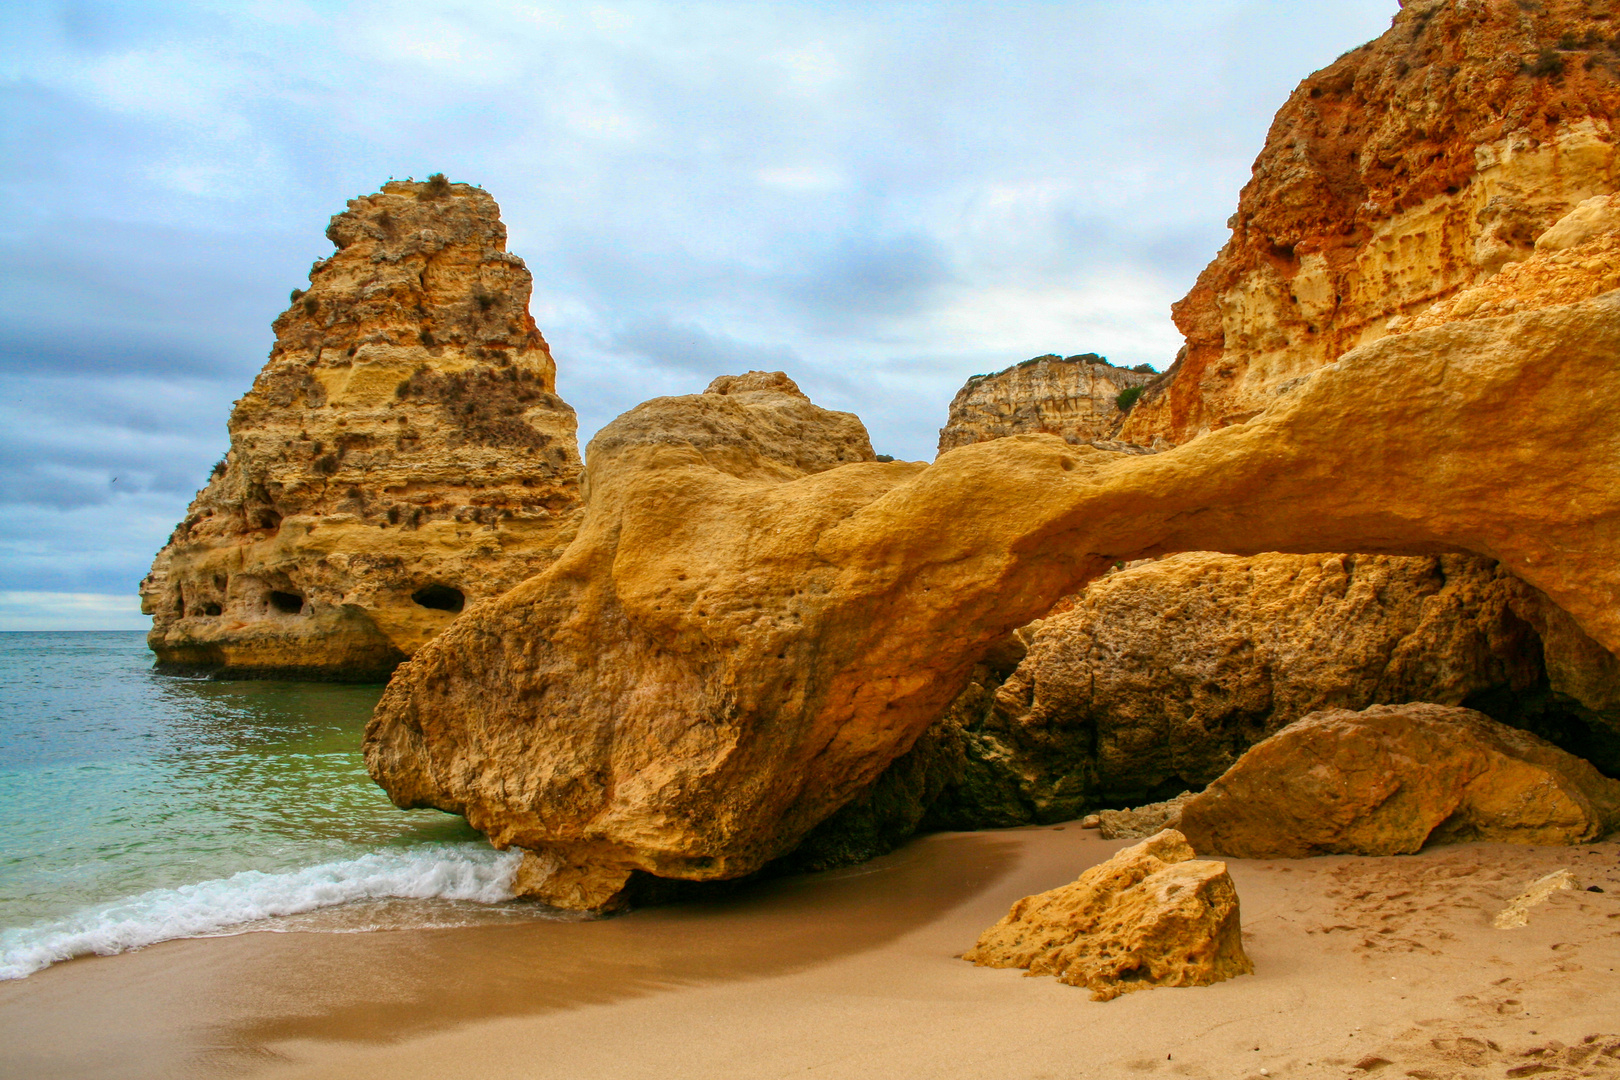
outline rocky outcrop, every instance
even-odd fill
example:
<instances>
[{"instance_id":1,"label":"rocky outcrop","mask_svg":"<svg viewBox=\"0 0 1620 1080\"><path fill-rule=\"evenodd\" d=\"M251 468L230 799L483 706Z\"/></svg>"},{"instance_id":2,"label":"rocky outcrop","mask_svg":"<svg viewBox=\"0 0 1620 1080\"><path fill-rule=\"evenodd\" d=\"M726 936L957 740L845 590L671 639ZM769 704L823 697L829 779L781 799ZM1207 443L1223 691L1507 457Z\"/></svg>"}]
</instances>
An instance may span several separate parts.
<instances>
[{"instance_id":1,"label":"rocky outcrop","mask_svg":"<svg viewBox=\"0 0 1620 1080\"><path fill-rule=\"evenodd\" d=\"M1013 434L1044 433L1056 435L1073 444L1113 439L1125 414L1120 407L1120 395L1126 391L1146 385L1154 376L1151 368L1135 370L1116 367L1094 353L1062 358L1052 354L1033 358L994 374L973 376L952 400L946 426L939 431L938 452Z\"/></svg>"},{"instance_id":2,"label":"rocky outcrop","mask_svg":"<svg viewBox=\"0 0 1620 1080\"><path fill-rule=\"evenodd\" d=\"M1106 809L1081 820L1081 827L1096 827L1102 839L1133 839L1151 836L1165 829L1175 829L1179 824L1181 809L1194 795L1190 792L1183 792L1174 798L1141 806L1121 809Z\"/></svg>"},{"instance_id":3,"label":"rocky outcrop","mask_svg":"<svg viewBox=\"0 0 1620 1080\"><path fill-rule=\"evenodd\" d=\"M496 595L547 567L577 528L579 463L573 411L555 395L555 365L527 309L532 279L522 260L505 250L506 235L494 200L480 189L436 178L428 183L390 182L379 193L352 200L326 231L338 250L312 267L307 290L294 290L291 306L275 322L276 341L267 364L230 416L231 446L141 585L142 609L155 619L149 641L161 665L219 672L361 679L383 677L476 600Z\"/></svg>"},{"instance_id":4,"label":"rocky outcrop","mask_svg":"<svg viewBox=\"0 0 1620 1080\"><path fill-rule=\"evenodd\" d=\"M1203 552L1135 564L1096 580L1064 610L1022 630L1028 652L999 683L982 675L945 717L965 748L960 780L947 787L933 812L935 822L964 829L1067 820L1098 806L1132 806L1206 785L1230 767L1248 747L1312 711L1414 701L1460 704L1483 699L1523 727L1555 720L1608 731L1597 717L1585 723L1538 696L1546 682L1542 642L1526 616L1541 614L1536 593L1488 559L1463 556L1414 557L1268 554L1243 557Z\"/></svg>"},{"instance_id":5,"label":"rocky outcrop","mask_svg":"<svg viewBox=\"0 0 1620 1080\"><path fill-rule=\"evenodd\" d=\"M1297 857L1331 853L1386 855L1413 853L1429 842L1492 841L1530 844L1571 844L1593 840L1620 826L1620 782L1600 775L1591 765L1530 734L1507 727L1471 710L1428 703L1316 712L1252 747L1222 776L1183 806L1179 827L1198 851L1244 858Z\"/></svg>"},{"instance_id":6,"label":"rocky outcrop","mask_svg":"<svg viewBox=\"0 0 1620 1080\"><path fill-rule=\"evenodd\" d=\"M932 464L856 461L855 420L838 421L782 386L656 400L619 418L592 441L586 472L587 511L577 539L550 569L458 620L396 673L366 734L367 767L398 803L460 812L498 845L526 847L553 868L532 890L549 899L548 879L570 883L556 898L610 896L637 872L690 880L737 877L792 849L812 828L860 793L940 715L993 644L1114 564L1180 550L1482 554L1540 591L1601 648L1620 648L1620 432L1611 421L1620 400L1620 294L1578 304L1424 329L1377 341L1320 370L1259 417L1160 454L1118 454L1044 435L1013 436L948 451Z\"/></svg>"},{"instance_id":7,"label":"rocky outcrop","mask_svg":"<svg viewBox=\"0 0 1620 1080\"><path fill-rule=\"evenodd\" d=\"M1127 992L1159 986L1203 986L1253 972L1253 964L1242 948L1239 897L1223 862L1197 860L1182 834L1170 829L1144 840L1083 873L1073 884L1019 900L999 923L987 930L962 958L980 966L1027 969L1029 975L1053 975L1066 984L1091 988L1093 1000L1109 1000Z\"/></svg>"},{"instance_id":8,"label":"rocky outcrop","mask_svg":"<svg viewBox=\"0 0 1620 1080\"><path fill-rule=\"evenodd\" d=\"M1172 314L1187 343L1174 368L1147 390L1123 425L1121 438L1146 445L1159 436L1175 444L1257 415L1296 380L1391 331L1391 323L1413 316L1533 253L1535 239L1579 203L1617 188L1614 119L1620 112L1620 37L1607 7L1574 0L1517 4L1502 0L1408 0L1385 35L1304 80L1278 113L1232 220L1232 237Z\"/></svg>"}]
</instances>

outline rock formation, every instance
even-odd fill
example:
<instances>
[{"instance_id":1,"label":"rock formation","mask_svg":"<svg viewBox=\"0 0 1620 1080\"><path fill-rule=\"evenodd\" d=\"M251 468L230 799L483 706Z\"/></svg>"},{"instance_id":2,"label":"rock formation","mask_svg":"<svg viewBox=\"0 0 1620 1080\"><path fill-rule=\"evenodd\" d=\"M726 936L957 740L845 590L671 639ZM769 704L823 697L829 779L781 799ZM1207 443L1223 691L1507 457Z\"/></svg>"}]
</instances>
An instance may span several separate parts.
<instances>
[{"instance_id":1,"label":"rock formation","mask_svg":"<svg viewBox=\"0 0 1620 1080\"><path fill-rule=\"evenodd\" d=\"M1013 434L1044 433L1056 435L1073 444L1113 439L1125 414L1117 403L1122 392L1143 386L1153 378L1153 372L1117 368L1093 353L1062 358L1052 355L1033 358L994 374L972 377L952 401L947 424L939 433L938 452Z\"/></svg>"},{"instance_id":2,"label":"rock formation","mask_svg":"<svg viewBox=\"0 0 1620 1080\"><path fill-rule=\"evenodd\" d=\"M1472 710L1430 704L1376 706L1359 712L1333 709L1311 714L1249 749L1228 771L1182 807L1179 827L1198 852L1244 858L1297 857L1331 853L1370 855L1410 854L1427 843L1480 840L1532 844L1568 844L1596 840L1620 825L1620 782L1600 775L1591 765L1530 734L1499 724Z\"/></svg>"},{"instance_id":3,"label":"rock formation","mask_svg":"<svg viewBox=\"0 0 1620 1080\"><path fill-rule=\"evenodd\" d=\"M326 231L338 251L313 265L308 285L274 323L276 338L269 360L230 417L231 447L157 558L141 589L143 610L155 619L149 642L162 666L198 668L229 674L285 674L303 677L380 678L446 626L466 604L504 591L548 566L577 528L579 463L573 411L555 395L555 364L527 309L532 279L522 260L507 252L497 205L485 191L439 178L426 183L391 182L376 194L352 200Z\"/></svg>"},{"instance_id":4,"label":"rock formation","mask_svg":"<svg viewBox=\"0 0 1620 1080\"><path fill-rule=\"evenodd\" d=\"M1295 381L1443 300L1531 254L1535 239L1579 202L1617 188L1613 119L1620 110L1620 35L1607 5L1575 0L1407 0L1387 33L1304 80L1278 113L1231 223L1232 237L1172 314L1187 343L1174 368L1146 391L1125 422L1120 438L1145 445L1160 436L1174 443L1256 416Z\"/></svg>"},{"instance_id":5,"label":"rock formation","mask_svg":"<svg viewBox=\"0 0 1620 1080\"><path fill-rule=\"evenodd\" d=\"M602 429L587 456L585 520L568 552L546 571L461 618L396 673L366 734L367 766L400 806L434 806L464 815L498 845L528 848L546 872L529 879L536 896L586 907L608 902L636 872L690 880L738 877L791 849L811 828L861 792L939 716L992 645L1116 563L1178 551L1424 554L1465 551L1491 558L1546 597L1601 649L1620 648L1620 383L1620 293L1579 303L1415 330L1356 349L1297 385L1261 415L1160 454L1129 455L1030 434L964 446L930 464L851 462L855 420L837 422L780 383L649 402Z\"/></svg>"},{"instance_id":6,"label":"rock formation","mask_svg":"<svg viewBox=\"0 0 1620 1080\"><path fill-rule=\"evenodd\" d=\"M1252 963L1242 948L1239 897L1223 862L1197 860L1182 834L1170 829L1153 836L1083 873L1073 884L1021 899L962 958L981 966L1026 969L1029 975L1053 975L1066 984L1091 988L1093 1000L1109 1000L1127 992L1159 986L1202 986L1254 972Z\"/></svg>"},{"instance_id":7,"label":"rock formation","mask_svg":"<svg viewBox=\"0 0 1620 1080\"><path fill-rule=\"evenodd\" d=\"M966 760L932 812L936 824L966 828L1068 820L1095 806L1131 806L1209 784L1255 743L1311 711L1417 701L1457 704L1483 701L1503 718L1570 742L1620 771L1620 758L1603 739L1620 746L1620 729L1572 702L1547 701L1543 643L1529 620L1543 612L1538 595L1487 559L1455 555L1418 557L1269 554L1241 557L1204 552L1144 562L1097 579L1066 610L1026 627L1027 653L1000 681L981 674L943 721L958 732Z\"/></svg>"},{"instance_id":8,"label":"rock formation","mask_svg":"<svg viewBox=\"0 0 1620 1080\"><path fill-rule=\"evenodd\" d=\"M1194 795L1188 790L1171 799L1136 807L1121 809L1106 809L1081 820L1081 827L1096 827L1102 839L1137 839L1153 835L1165 829L1178 828L1182 808Z\"/></svg>"}]
</instances>

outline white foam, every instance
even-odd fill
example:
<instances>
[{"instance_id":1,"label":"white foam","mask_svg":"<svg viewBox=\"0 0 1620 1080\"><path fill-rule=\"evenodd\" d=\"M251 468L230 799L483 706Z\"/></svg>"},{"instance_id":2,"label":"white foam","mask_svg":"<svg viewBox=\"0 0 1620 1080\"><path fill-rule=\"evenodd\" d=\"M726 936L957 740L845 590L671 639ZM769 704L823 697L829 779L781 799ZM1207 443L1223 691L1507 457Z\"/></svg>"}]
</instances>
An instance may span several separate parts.
<instances>
[{"instance_id":1,"label":"white foam","mask_svg":"<svg viewBox=\"0 0 1620 1080\"><path fill-rule=\"evenodd\" d=\"M501 853L479 843L426 845L381 851L285 873L246 871L224 878L174 888L156 889L130 898L89 908L65 918L17 929L0 930L0 980L21 978L58 961L86 954L109 955L176 938L208 936L249 923L357 901L393 898L461 900L493 905L513 898L511 886L520 855L515 851Z\"/></svg>"}]
</instances>

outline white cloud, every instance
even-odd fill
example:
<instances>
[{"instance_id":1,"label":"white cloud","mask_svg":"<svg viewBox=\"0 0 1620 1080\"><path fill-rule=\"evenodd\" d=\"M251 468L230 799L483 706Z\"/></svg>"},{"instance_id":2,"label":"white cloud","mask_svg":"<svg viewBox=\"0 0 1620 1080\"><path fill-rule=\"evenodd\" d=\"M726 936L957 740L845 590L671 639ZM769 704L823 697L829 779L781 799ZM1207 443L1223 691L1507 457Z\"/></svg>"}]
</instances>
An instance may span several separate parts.
<instances>
[{"instance_id":1,"label":"white cloud","mask_svg":"<svg viewBox=\"0 0 1620 1080\"><path fill-rule=\"evenodd\" d=\"M145 630L150 628L150 618L139 613L139 599L132 595L114 595L82 593L0 591L0 632L25 631Z\"/></svg>"}]
</instances>

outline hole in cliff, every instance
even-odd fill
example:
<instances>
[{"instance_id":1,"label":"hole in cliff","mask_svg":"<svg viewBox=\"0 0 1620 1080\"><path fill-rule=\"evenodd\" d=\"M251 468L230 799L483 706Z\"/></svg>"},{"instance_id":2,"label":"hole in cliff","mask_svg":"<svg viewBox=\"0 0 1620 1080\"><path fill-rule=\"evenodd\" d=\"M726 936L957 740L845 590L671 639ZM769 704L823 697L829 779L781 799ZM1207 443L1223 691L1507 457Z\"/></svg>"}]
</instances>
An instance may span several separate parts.
<instances>
[{"instance_id":1,"label":"hole in cliff","mask_svg":"<svg viewBox=\"0 0 1620 1080\"><path fill-rule=\"evenodd\" d=\"M268 600L271 606L281 613L292 614L300 613L304 605L303 598L293 593L278 591L271 591L268 595Z\"/></svg>"},{"instance_id":2,"label":"hole in cliff","mask_svg":"<svg viewBox=\"0 0 1620 1080\"><path fill-rule=\"evenodd\" d=\"M461 612L465 605L465 596L459 589L439 584L434 584L425 587L412 594L412 600L417 604L426 608L457 613Z\"/></svg>"},{"instance_id":3,"label":"hole in cliff","mask_svg":"<svg viewBox=\"0 0 1620 1080\"><path fill-rule=\"evenodd\" d=\"M270 509L262 509L257 512L256 517L258 527L267 530L274 530L278 529L283 519L279 513Z\"/></svg>"},{"instance_id":4,"label":"hole in cliff","mask_svg":"<svg viewBox=\"0 0 1620 1080\"><path fill-rule=\"evenodd\" d=\"M222 608L220 604L216 603L208 603L203 606L202 613L207 616L212 616L216 617L222 614Z\"/></svg>"}]
</instances>

